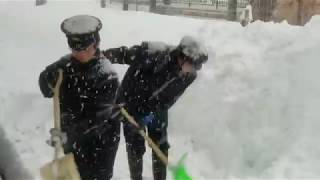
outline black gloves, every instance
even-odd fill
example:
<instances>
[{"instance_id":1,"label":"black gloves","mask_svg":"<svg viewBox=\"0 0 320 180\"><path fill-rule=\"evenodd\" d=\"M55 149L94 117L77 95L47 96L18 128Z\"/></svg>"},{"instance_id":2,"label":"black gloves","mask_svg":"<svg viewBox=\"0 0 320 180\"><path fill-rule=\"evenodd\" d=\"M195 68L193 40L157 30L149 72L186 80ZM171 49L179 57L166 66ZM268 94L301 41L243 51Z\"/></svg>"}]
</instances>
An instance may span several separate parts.
<instances>
[{"instance_id":1,"label":"black gloves","mask_svg":"<svg viewBox=\"0 0 320 180\"><path fill-rule=\"evenodd\" d=\"M39 84L41 91L44 96L45 97L49 97L49 98L53 96L53 89L57 81L58 77L58 72L56 68L47 67L40 75L39 80Z\"/></svg>"},{"instance_id":2,"label":"black gloves","mask_svg":"<svg viewBox=\"0 0 320 180\"><path fill-rule=\"evenodd\" d=\"M61 130L56 129L58 128L51 128L50 131L50 136L51 134L50 140L47 141L47 142L49 145L54 147L58 142L59 140L62 146L64 144L67 143L67 135L66 133L61 131Z\"/></svg>"}]
</instances>

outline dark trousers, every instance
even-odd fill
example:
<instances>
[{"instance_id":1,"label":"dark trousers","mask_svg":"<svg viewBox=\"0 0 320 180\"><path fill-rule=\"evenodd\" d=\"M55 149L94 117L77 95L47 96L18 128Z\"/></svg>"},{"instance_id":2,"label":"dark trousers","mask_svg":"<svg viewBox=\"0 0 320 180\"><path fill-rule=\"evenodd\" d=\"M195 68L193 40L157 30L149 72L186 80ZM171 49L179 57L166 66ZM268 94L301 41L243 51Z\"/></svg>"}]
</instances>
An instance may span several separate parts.
<instances>
[{"instance_id":1,"label":"dark trousers","mask_svg":"<svg viewBox=\"0 0 320 180\"><path fill-rule=\"evenodd\" d=\"M132 180L142 180L143 156L146 150L144 138L139 134L137 128L127 121L124 121L123 125L127 151L129 168L130 170L130 176ZM169 145L167 136L168 116L168 111L162 111L160 112L155 112L155 117L154 121L146 126L148 132L148 136L157 144L162 152L168 157L168 153ZM157 156L153 150L152 153L152 160L153 175L155 180L166 180L166 165L162 163L162 162ZM142 116L134 117L137 122L141 121Z\"/></svg>"},{"instance_id":2,"label":"dark trousers","mask_svg":"<svg viewBox=\"0 0 320 180\"><path fill-rule=\"evenodd\" d=\"M75 134L69 133L68 135L68 144L64 145L64 149L65 153L71 152L74 154L76 163L82 180L108 180L112 178L113 174L113 168L120 137L120 122L116 120L110 124L107 129L103 130L101 134L97 133L90 133L83 135L78 136L74 138L69 138L69 136L75 136Z\"/></svg>"}]
</instances>

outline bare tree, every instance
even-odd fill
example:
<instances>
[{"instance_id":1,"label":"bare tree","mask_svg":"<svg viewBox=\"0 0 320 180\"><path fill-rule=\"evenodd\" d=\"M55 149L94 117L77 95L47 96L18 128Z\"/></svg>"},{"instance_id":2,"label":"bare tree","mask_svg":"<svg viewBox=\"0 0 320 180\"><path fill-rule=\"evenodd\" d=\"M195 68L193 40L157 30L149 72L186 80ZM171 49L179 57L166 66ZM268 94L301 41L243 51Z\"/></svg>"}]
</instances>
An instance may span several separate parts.
<instances>
[{"instance_id":1,"label":"bare tree","mask_svg":"<svg viewBox=\"0 0 320 180\"><path fill-rule=\"evenodd\" d=\"M155 12L156 8L156 0L150 0L150 12Z\"/></svg>"},{"instance_id":2,"label":"bare tree","mask_svg":"<svg viewBox=\"0 0 320 180\"><path fill-rule=\"evenodd\" d=\"M45 0L36 0L36 6L38 6L46 4L47 1Z\"/></svg>"},{"instance_id":3,"label":"bare tree","mask_svg":"<svg viewBox=\"0 0 320 180\"><path fill-rule=\"evenodd\" d=\"M273 19L275 14L274 15L274 11L276 8L277 4L282 4L287 2L288 1L278 0L250 0L250 3L252 7L253 20L256 20L269 21ZM292 11L291 9L290 11Z\"/></svg>"},{"instance_id":4,"label":"bare tree","mask_svg":"<svg viewBox=\"0 0 320 180\"><path fill-rule=\"evenodd\" d=\"M298 9L297 12L298 10L297 15L297 24L299 25L303 25L302 18L302 1L301 0L297 0L298 5Z\"/></svg>"},{"instance_id":5,"label":"bare tree","mask_svg":"<svg viewBox=\"0 0 320 180\"><path fill-rule=\"evenodd\" d=\"M166 5L170 5L171 4L171 0L163 0L163 3Z\"/></svg>"},{"instance_id":6,"label":"bare tree","mask_svg":"<svg viewBox=\"0 0 320 180\"><path fill-rule=\"evenodd\" d=\"M237 19L237 0L228 0L228 20L232 21L236 21Z\"/></svg>"},{"instance_id":7,"label":"bare tree","mask_svg":"<svg viewBox=\"0 0 320 180\"><path fill-rule=\"evenodd\" d=\"M123 0L123 10L126 11L128 10L129 6L129 1L127 0Z\"/></svg>"},{"instance_id":8,"label":"bare tree","mask_svg":"<svg viewBox=\"0 0 320 180\"><path fill-rule=\"evenodd\" d=\"M100 2L101 8L105 8L106 6L106 0L100 0Z\"/></svg>"}]
</instances>

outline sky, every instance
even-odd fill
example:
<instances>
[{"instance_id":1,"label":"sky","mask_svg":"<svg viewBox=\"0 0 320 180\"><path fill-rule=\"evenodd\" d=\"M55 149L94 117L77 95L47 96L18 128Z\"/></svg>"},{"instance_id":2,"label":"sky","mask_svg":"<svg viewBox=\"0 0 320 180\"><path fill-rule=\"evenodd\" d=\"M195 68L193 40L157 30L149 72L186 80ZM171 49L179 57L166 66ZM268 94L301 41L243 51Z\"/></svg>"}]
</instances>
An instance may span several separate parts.
<instances>
[{"instance_id":1,"label":"sky","mask_svg":"<svg viewBox=\"0 0 320 180\"><path fill-rule=\"evenodd\" d=\"M69 52L65 36L60 30L60 24L64 18L79 14L89 14L99 17L104 25L101 31L101 49L123 46L131 46L146 41L160 41L176 46L184 35L195 36L208 49L209 59L196 80L186 91L169 112L169 120L170 162L175 163L184 153L188 153L185 163L190 174L197 180L222 179L320 179L320 161L319 128L320 86L318 82L319 73L320 41L320 16L316 16L304 27L292 26L285 23L265 23L257 21L244 28L237 22L198 19L160 15L133 11L123 12L115 5L110 8L101 9L98 3L50 2L45 6L35 7L33 2L8 2L0 2L0 123L6 138L11 144L16 159L34 179L39 179L39 167L53 159L53 149L44 143L49 137L49 130L53 124L52 100L42 97L38 85L38 76L45 67ZM114 170L114 179L123 180L129 178L125 146L122 135ZM151 155L149 149L144 158L144 177L151 178ZM127 67L123 65L114 65L121 78ZM1 147L1 153L8 149Z\"/></svg>"}]
</instances>

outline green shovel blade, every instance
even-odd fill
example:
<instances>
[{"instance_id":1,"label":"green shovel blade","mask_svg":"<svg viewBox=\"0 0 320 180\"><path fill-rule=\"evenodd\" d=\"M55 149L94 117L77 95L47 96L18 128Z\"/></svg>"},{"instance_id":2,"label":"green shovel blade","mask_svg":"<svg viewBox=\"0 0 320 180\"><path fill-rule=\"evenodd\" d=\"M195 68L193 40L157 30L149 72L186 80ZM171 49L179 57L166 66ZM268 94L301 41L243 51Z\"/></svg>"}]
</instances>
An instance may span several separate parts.
<instances>
[{"instance_id":1,"label":"green shovel blade","mask_svg":"<svg viewBox=\"0 0 320 180\"><path fill-rule=\"evenodd\" d=\"M184 159L186 158L187 154L184 154L180 160L179 161L177 166L173 166L169 168L171 171L173 175L173 179L176 180L192 180L192 178L187 171L184 165Z\"/></svg>"}]
</instances>

